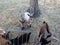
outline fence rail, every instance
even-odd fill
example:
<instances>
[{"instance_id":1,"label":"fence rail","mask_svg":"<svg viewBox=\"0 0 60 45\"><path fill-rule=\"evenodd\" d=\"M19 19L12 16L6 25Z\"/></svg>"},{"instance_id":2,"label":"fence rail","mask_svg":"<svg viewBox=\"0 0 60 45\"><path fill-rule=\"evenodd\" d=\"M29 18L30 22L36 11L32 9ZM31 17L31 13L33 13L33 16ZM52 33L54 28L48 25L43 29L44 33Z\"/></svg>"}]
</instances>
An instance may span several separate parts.
<instances>
[{"instance_id":1,"label":"fence rail","mask_svg":"<svg viewBox=\"0 0 60 45\"><path fill-rule=\"evenodd\" d=\"M38 36L38 32L37 31L34 31L34 32L29 30L3 30L6 31L6 35L8 32L10 32L10 34L9 33L7 37L9 37L10 39L9 40L13 40L13 42L12 45L20 45L20 43L23 44L28 42L30 44L34 43L34 41L32 41L32 40L34 40L34 38ZM33 36L33 39L31 40L31 35L29 36L30 31ZM1 42L3 39L2 40L0 39L1 41L0 41L0 45L4 45L2 44L3 42ZM16 33L15 32L19 33L17 37L15 37L16 36ZM15 43L17 41L18 44ZM11 34L11 33L14 33L14 34ZM28 41L28 40L31 40L31 41ZM23 33L22 35L21 33ZM19 34L21 34L20 36ZM13 39L12 37L14 37ZM11 35L10 34L11 34ZM35 35L35 36L34 36ZM12 38L12 39L11 38ZM18 39L17 38L18 38ZM32 41L32 42L31 41ZM14 43L15 43L15 44ZM26 45L27 45L27 44Z\"/></svg>"},{"instance_id":2,"label":"fence rail","mask_svg":"<svg viewBox=\"0 0 60 45\"><path fill-rule=\"evenodd\" d=\"M28 38L27 38L28 36L26 35L26 37L24 38L24 36L22 36L23 35L27 33L27 34L31 32L32 34L30 36L28 44L26 43L26 45L37 45L36 43L38 43L39 40L38 39L39 32L36 31L31 31L31 30L5 30L7 34L10 31L11 33L15 33L11 35L8 35L10 38L12 38L13 36L16 36L16 33L15 32L16 32L22 35L18 35L18 37L13 38L13 44L12 45L16 45L14 44L14 41L16 41L15 38L18 38L19 39L22 36L21 40L22 40L22 43L23 43L24 39L26 39L26 41L25 42L27 42ZM57 45L59 45L60 43L59 42L52 42L52 44L51 45L56 45L54 43L56 43ZM3 43L0 37L0 45L4 45L2 44ZM24 34L21 34L21 33L24 33ZM16 44L19 45L19 44ZM19 41L18 42L19 43ZM57 33L56 33L57 34ZM24 38L24 39L23 39ZM11 40L11 39L10 39Z\"/></svg>"}]
</instances>

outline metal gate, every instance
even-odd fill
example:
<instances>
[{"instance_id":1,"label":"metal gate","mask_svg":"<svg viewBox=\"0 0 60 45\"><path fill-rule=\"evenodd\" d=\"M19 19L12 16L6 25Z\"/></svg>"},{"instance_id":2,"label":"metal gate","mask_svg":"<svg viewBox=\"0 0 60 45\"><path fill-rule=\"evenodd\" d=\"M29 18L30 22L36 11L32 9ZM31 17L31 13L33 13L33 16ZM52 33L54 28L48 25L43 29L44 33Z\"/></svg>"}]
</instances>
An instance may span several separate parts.
<instances>
[{"instance_id":1,"label":"metal gate","mask_svg":"<svg viewBox=\"0 0 60 45\"><path fill-rule=\"evenodd\" d=\"M0 37L0 45L7 45L8 44L9 45L10 44L10 45L40 45L39 38L38 38L39 32L36 31L30 31L30 30L5 30L6 31L6 34L7 36L5 36L7 39L4 39L4 38ZM56 45L59 45L59 42L57 42L55 41L51 43L51 45L54 45L55 42L56 42ZM30 36L28 36L30 32L31 34ZM9 43L7 43L8 41ZM3 36L3 37L5 37ZM58 35L58 34L57 34ZM8 38L7 37L8 37ZM29 37L29 38L28 38Z\"/></svg>"},{"instance_id":2,"label":"metal gate","mask_svg":"<svg viewBox=\"0 0 60 45\"><path fill-rule=\"evenodd\" d=\"M2 40L0 40L0 45L5 45L8 39L10 44L11 43L11 45L35 45L35 41L36 41L36 39L38 38L38 32L35 31L34 33L33 31L29 31L29 30L5 30L6 31L6 34L7 36L5 36L7 38L7 40L4 39L4 40L3 39ZM2 44L3 42L2 41L5 41L4 44ZM31 34L30 33L31 33ZM30 34L30 35L29 34ZM8 45L9 45L9 44Z\"/></svg>"}]
</instances>

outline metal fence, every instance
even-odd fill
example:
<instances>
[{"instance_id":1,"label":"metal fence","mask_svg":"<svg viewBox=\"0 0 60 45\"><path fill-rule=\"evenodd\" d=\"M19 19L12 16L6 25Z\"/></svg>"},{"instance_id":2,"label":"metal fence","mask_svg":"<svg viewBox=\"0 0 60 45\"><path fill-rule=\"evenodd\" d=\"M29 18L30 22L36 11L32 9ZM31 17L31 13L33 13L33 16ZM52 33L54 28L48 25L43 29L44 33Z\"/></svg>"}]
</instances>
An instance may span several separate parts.
<instances>
[{"instance_id":1,"label":"metal fence","mask_svg":"<svg viewBox=\"0 0 60 45\"><path fill-rule=\"evenodd\" d=\"M0 45L40 45L39 39L38 39L39 32L36 31L30 31L30 30L5 30L6 31L6 34L5 36L7 39L4 39L4 38L0 37ZM59 45L59 42L55 41L54 42L52 41L51 45ZM29 33L31 32L31 35L29 36ZM57 35L59 35L56 33ZM9 42L9 43L6 43ZM9 32L9 33L8 33ZM7 36L6 36L7 35Z\"/></svg>"},{"instance_id":2,"label":"metal fence","mask_svg":"<svg viewBox=\"0 0 60 45\"><path fill-rule=\"evenodd\" d=\"M38 38L38 32L35 31L35 32L27 30L22 30L24 31L20 30L4 30L6 31L6 35L5 36L7 39L5 39L1 37L0 40L0 45L4 45L7 44L6 45L8 44L8 45L11 44L9 45L23 45L21 44L26 45L30 45L31 43L31 45L35 43L34 41L36 38L37 36ZM7 41L8 39L9 43L10 44L6 43ZM4 41L5 41L5 42L4 43Z\"/></svg>"}]
</instances>

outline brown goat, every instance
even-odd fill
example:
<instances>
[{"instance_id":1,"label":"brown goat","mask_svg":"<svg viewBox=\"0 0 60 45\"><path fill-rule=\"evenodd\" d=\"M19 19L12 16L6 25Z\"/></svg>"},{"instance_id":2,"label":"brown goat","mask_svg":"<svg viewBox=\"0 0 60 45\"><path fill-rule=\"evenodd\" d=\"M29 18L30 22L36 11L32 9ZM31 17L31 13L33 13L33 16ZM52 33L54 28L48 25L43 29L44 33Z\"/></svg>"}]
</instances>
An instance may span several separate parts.
<instances>
[{"instance_id":1,"label":"brown goat","mask_svg":"<svg viewBox=\"0 0 60 45\"><path fill-rule=\"evenodd\" d=\"M0 45L6 45L8 42L8 40L2 37L0 39Z\"/></svg>"}]
</instances>

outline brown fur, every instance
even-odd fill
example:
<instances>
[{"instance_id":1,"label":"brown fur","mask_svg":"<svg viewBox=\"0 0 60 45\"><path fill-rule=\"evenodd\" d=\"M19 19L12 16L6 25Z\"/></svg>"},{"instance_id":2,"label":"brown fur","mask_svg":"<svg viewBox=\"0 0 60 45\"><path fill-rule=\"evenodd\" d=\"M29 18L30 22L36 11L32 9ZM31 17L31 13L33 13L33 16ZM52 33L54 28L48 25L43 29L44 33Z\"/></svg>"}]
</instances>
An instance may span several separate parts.
<instances>
[{"instance_id":1,"label":"brown fur","mask_svg":"<svg viewBox=\"0 0 60 45\"><path fill-rule=\"evenodd\" d=\"M41 26L39 34L40 40L41 42L41 39L44 40L43 38L44 36L44 32L45 28L50 35L51 37L51 31L50 33L49 25L45 22L43 22L42 26ZM50 40L48 43L44 44L45 45L51 42ZM44 43L42 41L42 44L41 45Z\"/></svg>"},{"instance_id":2,"label":"brown fur","mask_svg":"<svg viewBox=\"0 0 60 45\"><path fill-rule=\"evenodd\" d=\"M8 41L9 40L4 39L6 38L1 37L0 40L0 45L6 45Z\"/></svg>"}]
</instances>

